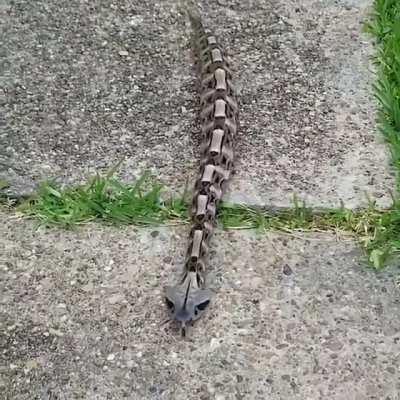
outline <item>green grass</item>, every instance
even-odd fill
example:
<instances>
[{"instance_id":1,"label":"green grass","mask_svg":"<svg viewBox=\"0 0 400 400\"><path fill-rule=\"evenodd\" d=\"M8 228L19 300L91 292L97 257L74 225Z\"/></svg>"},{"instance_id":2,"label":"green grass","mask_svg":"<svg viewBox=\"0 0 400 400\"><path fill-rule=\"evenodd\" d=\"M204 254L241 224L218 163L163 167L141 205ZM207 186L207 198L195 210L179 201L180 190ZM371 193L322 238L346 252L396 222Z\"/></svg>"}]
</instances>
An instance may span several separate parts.
<instances>
[{"instance_id":1,"label":"green grass","mask_svg":"<svg viewBox=\"0 0 400 400\"><path fill-rule=\"evenodd\" d=\"M397 198L400 190L400 0L375 0L373 12L370 19L366 25L366 30L376 39L376 54L373 60L377 70L377 78L374 87L374 93L379 105L378 126L390 149L393 164L397 174ZM379 222L379 234L374 241L374 245L389 254L400 252L400 200L396 199L390 212L383 214Z\"/></svg>"},{"instance_id":2,"label":"green grass","mask_svg":"<svg viewBox=\"0 0 400 400\"><path fill-rule=\"evenodd\" d=\"M379 210L372 205L368 208L361 210L352 210L344 208L320 210L316 211L310 208L296 205L292 208L283 209L275 212L235 205L231 206L223 205L220 218L224 228L231 229L238 229L251 228L261 230L271 230L292 233L297 231L306 232L327 232L348 233L356 239L367 253L369 261L374 268L379 269L383 267L389 259L400 251L400 214L396 205L389 210Z\"/></svg>"},{"instance_id":3,"label":"green grass","mask_svg":"<svg viewBox=\"0 0 400 400\"><path fill-rule=\"evenodd\" d=\"M97 176L90 180L88 184L72 188L61 189L53 183L46 183L42 185L37 195L28 201L21 204L18 209L27 215L33 216L46 225L58 225L64 227L71 227L78 224L83 224L95 220L115 224L133 224L141 226L163 224L167 222L180 221L184 220L186 215L186 207L183 198L166 200L161 199L161 186L153 181L149 176L145 175L133 185L126 185L109 176Z\"/></svg>"},{"instance_id":4,"label":"green grass","mask_svg":"<svg viewBox=\"0 0 400 400\"><path fill-rule=\"evenodd\" d=\"M376 40L377 51L373 61L377 69L377 80L374 86L375 94L380 106L379 110L378 123L380 130L390 147L393 163L396 168L398 175L400 171L400 1L396 0L375 0L374 5L374 11L369 22L366 25L366 29ZM397 189L399 189L400 179L398 176Z\"/></svg>"},{"instance_id":5,"label":"green grass","mask_svg":"<svg viewBox=\"0 0 400 400\"><path fill-rule=\"evenodd\" d=\"M133 185L122 183L108 175L94 177L88 184L72 188L62 189L53 183L44 183L36 196L18 206L19 211L38 220L45 225L55 225L67 228L93 221L115 224L132 224L142 226L188 222L188 205L184 195L176 199L171 198L164 201L162 186L146 175ZM272 230L292 233L316 231L346 233L353 235L361 244L368 254L371 262L376 269L381 268L389 257L400 249L400 242L397 238L400 231L400 219L395 207L387 211L377 210L372 204L368 209L354 211L344 208L320 210L313 210L295 201L294 207L277 210L270 210L242 205L222 203L218 216L219 225L225 229L255 229L262 232Z\"/></svg>"},{"instance_id":6,"label":"green grass","mask_svg":"<svg viewBox=\"0 0 400 400\"><path fill-rule=\"evenodd\" d=\"M4 189L8 187L9 187L9 183L6 180L0 179L0 190Z\"/></svg>"}]
</instances>

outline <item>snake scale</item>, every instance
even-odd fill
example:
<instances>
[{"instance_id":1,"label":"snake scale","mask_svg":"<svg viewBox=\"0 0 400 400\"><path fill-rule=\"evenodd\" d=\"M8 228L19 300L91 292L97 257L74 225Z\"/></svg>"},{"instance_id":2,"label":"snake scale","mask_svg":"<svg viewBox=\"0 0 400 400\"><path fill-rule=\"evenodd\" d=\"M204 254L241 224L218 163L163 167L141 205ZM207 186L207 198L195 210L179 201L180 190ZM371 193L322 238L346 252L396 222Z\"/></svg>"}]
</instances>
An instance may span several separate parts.
<instances>
[{"instance_id":1,"label":"snake scale","mask_svg":"<svg viewBox=\"0 0 400 400\"><path fill-rule=\"evenodd\" d=\"M186 334L187 326L200 317L210 303L212 292L206 286L205 277L210 238L216 225L216 217L217 209L232 171L234 154L233 148L234 140L238 127L238 106L232 81L232 74L225 56L215 36L204 29L201 18L200 13L192 8L188 12L193 32L193 41L199 72L200 99L201 147L201 155L199 173L195 182L191 208L191 227L183 272L175 286L167 286L165 290L165 299L171 315L171 319L179 322L182 335Z\"/></svg>"}]
</instances>

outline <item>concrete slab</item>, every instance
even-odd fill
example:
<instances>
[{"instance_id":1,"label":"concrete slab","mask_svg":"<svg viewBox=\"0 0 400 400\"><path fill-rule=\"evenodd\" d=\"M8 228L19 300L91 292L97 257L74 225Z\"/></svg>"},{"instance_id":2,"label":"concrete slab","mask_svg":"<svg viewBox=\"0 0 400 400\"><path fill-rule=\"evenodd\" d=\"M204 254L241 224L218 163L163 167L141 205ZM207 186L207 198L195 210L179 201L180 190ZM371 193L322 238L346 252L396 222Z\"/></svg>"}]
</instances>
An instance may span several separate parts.
<instances>
[{"instance_id":1,"label":"concrete slab","mask_svg":"<svg viewBox=\"0 0 400 400\"><path fill-rule=\"evenodd\" d=\"M193 328L191 337L184 341L178 338L172 326L159 326L166 315L159 288L171 279L171 274L182 261L186 227L147 230L104 228L93 225L71 232L37 229L34 223L16 220L12 216L0 215L0 388L4 400L59 399L203 399L231 400L298 399L362 400L371 399L399 400L400 374L399 268L377 274L362 267L360 253L351 241L342 242L329 235L285 236L256 234L249 232L219 232L215 238L211 278L216 297L207 314Z\"/></svg>"},{"instance_id":2,"label":"concrete slab","mask_svg":"<svg viewBox=\"0 0 400 400\"><path fill-rule=\"evenodd\" d=\"M2 5L3 70L1 82L5 95L2 104L5 113L5 125L2 130L0 150L0 177L18 183L24 179L28 184L49 177L57 177L64 183L76 183L97 171L107 169L114 165L123 157L127 158L124 166L125 178L132 180L146 169L153 169L166 184L184 183L188 167L196 162L190 142L189 122L193 124L191 117L183 117L185 104L193 102L193 94L186 89L192 87L193 77L189 75L191 62L188 57L186 38L182 37L182 18L177 11L178 5L170 1L161 3L152 1L94 2L71 1L61 4L56 1L29 2L25 1L14 3L6 0ZM11 190L20 191L21 183Z\"/></svg>"},{"instance_id":3,"label":"concrete slab","mask_svg":"<svg viewBox=\"0 0 400 400\"><path fill-rule=\"evenodd\" d=\"M374 100L371 95L371 86L374 79L369 58L373 53L371 42L361 33L371 2L363 0L319 1L305 1L257 2L227 9L215 6L209 14L211 22L220 27L219 31L232 55L241 91L242 119L242 135L239 140L238 151L241 160L238 177L232 186L232 200L257 204L290 205L295 193L311 205L338 206L340 198L349 208L367 204L366 194L377 199L378 204L383 206L391 203L387 192L395 186L389 169L386 149L376 136Z\"/></svg>"},{"instance_id":4,"label":"concrete slab","mask_svg":"<svg viewBox=\"0 0 400 400\"><path fill-rule=\"evenodd\" d=\"M75 0L62 3L50 0L35 2L1 2L2 72L1 76L3 121L0 136L0 178L12 183L8 193L19 194L29 192L37 182L48 177L58 177L63 183L76 183L97 171L106 169L126 157L121 177L131 181L145 170L151 170L171 188L181 190L188 178L193 178L198 160L197 97L189 43L190 28L177 0L155 1L84 2ZM394 187L393 178L388 170L388 158L384 147L375 137L373 102L369 93L371 75L368 71L368 58L372 46L359 32L369 2L362 0L249 1L203 1L205 21L215 29L232 57L241 104L241 134L237 143L238 170L228 198L234 201L278 206L289 205L294 192L314 205L337 205L340 198L350 207L365 203L364 191L376 198L383 207L389 203L387 192Z\"/></svg>"}]
</instances>

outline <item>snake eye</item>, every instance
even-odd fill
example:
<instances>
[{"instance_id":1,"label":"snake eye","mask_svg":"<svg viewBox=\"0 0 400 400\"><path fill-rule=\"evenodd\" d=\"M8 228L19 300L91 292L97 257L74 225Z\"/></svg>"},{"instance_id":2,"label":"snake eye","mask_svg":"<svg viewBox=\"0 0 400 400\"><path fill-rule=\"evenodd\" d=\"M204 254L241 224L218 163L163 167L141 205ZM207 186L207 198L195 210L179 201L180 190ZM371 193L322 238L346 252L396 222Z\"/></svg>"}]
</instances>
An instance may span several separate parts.
<instances>
[{"instance_id":1,"label":"snake eye","mask_svg":"<svg viewBox=\"0 0 400 400\"><path fill-rule=\"evenodd\" d=\"M196 307L196 313L197 315L197 311L204 311L210 302L210 300L207 300L202 303L198 304Z\"/></svg>"},{"instance_id":2,"label":"snake eye","mask_svg":"<svg viewBox=\"0 0 400 400\"><path fill-rule=\"evenodd\" d=\"M175 307L174 303L167 298L165 298L165 303L166 301L167 306L170 310L172 312L174 311Z\"/></svg>"}]
</instances>

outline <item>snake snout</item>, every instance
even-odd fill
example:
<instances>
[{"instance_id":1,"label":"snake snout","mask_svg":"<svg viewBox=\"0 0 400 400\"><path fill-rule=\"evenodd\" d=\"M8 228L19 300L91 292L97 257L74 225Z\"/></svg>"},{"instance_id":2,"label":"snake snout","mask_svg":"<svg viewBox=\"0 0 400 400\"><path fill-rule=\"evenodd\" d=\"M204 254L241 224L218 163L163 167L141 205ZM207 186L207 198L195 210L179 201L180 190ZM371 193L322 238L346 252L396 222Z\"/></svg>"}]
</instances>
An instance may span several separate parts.
<instances>
[{"instance_id":1,"label":"snake snout","mask_svg":"<svg viewBox=\"0 0 400 400\"><path fill-rule=\"evenodd\" d=\"M205 311L211 300L211 291L207 289L194 289L193 291L189 291L185 296L185 292L179 287L168 287L164 298L168 308L172 316L172 318L180 322L186 322L193 321L199 318L204 311Z\"/></svg>"},{"instance_id":2,"label":"snake snout","mask_svg":"<svg viewBox=\"0 0 400 400\"><path fill-rule=\"evenodd\" d=\"M181 322L189 322L193 320L193 314L185 307L183 308L182 308L177 312L175 313L174 317L176 321Z\"/></svg>"}]
</instances>

